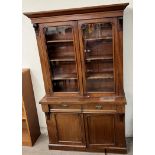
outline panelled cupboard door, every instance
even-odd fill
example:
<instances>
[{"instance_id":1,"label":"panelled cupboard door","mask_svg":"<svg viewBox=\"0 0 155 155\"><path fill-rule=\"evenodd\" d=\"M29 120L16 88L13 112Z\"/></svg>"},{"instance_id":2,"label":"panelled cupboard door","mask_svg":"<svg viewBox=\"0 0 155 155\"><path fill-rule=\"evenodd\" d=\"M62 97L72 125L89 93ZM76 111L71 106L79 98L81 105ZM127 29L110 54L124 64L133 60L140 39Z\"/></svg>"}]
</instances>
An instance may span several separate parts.
<instances>
[{"instance_id":1,"label":"panelled cupboard door","mask_svg":"<svg viewBox=\"0 0 155 155\"><path fill-rule=\"evenodd\" d=\"M47 121L49 137L49 140L51 144L56 144L72 145L85 145L84 125L83 120L83 115L79 113L51 113L50 115L50 119L48 120Z\"/></svg>"},{"instance_id":2,"label":"panelled cupboard door","mask_svg":"<svg viewBox=\"0 0 155 155\"><path fill-rule=\"evenodd\" d=\"M104 18L100 19L96 19L84 20L78 21L78 26L80 43L81 57L82 61L83 77L84 78L83 83L84 87L84 91L87 95L88 93L93 94L98 94L107 92L112 93L116 92L115 91L115 81L114 60L114 22L112 18Z\"/></svg>"},{"instance_id":3,"label":"panelled cupboard door","mask_svg":"<svg viewBox=\"0 0 155 155\"><path fill-rule=\"evenodd\" d=\"M96 113L92 114L85 114L84 119L85 119L86 135L88 148L93 149L93 148L104 149L105 146L114 146L115 144L115 114L99 114Z\"/></svg>"},{"instance_id":4,"label":"panelled cupboard door","mask_svg":"<svg viewBox=\"0 0 155 155\"><path fill-rule=\"evenodd\" d=\"M56 95L65 95L65 92L68 96L70 94L74 94L76 95L82 92L82 78L79 73L81 68L80 65L79 61L80 59L77 51L79 47L77 44L77 22L73 22L72 21L68 22L47 23L40 24L40 25L42 41L42 44L44 44L44 52L45 50L47 56L45 57L47 58L46 62L48 62L48 71L50 76L46 79L50 81L50 91Z\"/></svg>"}]
</instances>

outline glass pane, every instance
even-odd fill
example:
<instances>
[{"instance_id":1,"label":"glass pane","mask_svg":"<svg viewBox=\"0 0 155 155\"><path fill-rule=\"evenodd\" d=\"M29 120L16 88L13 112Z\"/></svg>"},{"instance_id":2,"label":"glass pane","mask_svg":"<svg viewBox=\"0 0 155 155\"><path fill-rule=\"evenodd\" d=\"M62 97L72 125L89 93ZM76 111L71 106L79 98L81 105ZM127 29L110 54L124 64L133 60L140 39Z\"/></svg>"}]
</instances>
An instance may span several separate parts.
<instances>
[{"instance_id":1,"label":"glass pane","mask_svg":"<svg viewBox=\"0 0 155 155\"><path fill-rule=\"evenodd\" d=\"M86 70L86 91L89 92L113 92L114 90L114 83L113 64L113 47L112 28L112 24L110 23L90 23L88 24L83 24L81 28L82 28L84 49L84 54Z\"/></svg>"},{"instance_id":2,"label":"glass pane","mask_svg":"<svg viewBox=\"0 0 155 155\"><path fill-rule=\"evenodd\" d=\"M77 74L75 57L75 53L74 49L73 40L72 27L70 26L56 26L54 27L50 27L46 28L45 34L47 47L48 55L50 64L50 68L52 77L53 91L56 92L77 92L78 90L78 85Z\"/></svg>"},{"instance_id":3,"label":"glass pane","mask_svg":"<svg viewBox=\"0 0 155 155\"><path fill-rule=\"evenodd\" d=\"M50 27L46 28L46 37L47 41L50 41L54 40L52 41L57 40L71 40L73 39L72 34L72 27L68 26L59 26L55 27Z\"/></svg>"}]
</instances>

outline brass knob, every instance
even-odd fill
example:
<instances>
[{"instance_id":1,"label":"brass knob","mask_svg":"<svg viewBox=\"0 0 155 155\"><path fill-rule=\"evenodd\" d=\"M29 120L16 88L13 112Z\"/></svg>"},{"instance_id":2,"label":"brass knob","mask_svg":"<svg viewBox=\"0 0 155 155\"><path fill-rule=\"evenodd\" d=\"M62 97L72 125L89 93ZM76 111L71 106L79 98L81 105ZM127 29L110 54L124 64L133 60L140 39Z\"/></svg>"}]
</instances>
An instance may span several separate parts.
<instances>
[{"instance_id":1,"label":"brass knob","mask_svg":"<svg viewBox=\"0 0 155 155\"><path fill-rule=\"evenodd\" d=\"M102 105L96 105L96 109L102 109Z\"/></svg>"},{"instance_id":2,"label":"brass knob","mask_svg":"<svg viewBox=\"0 0 155 155\"><path fill-rule=\"evenodd\" d=\"M68 105L66 104L62 104L62 107L68 107Z\"/></svg>"}]
</instances>

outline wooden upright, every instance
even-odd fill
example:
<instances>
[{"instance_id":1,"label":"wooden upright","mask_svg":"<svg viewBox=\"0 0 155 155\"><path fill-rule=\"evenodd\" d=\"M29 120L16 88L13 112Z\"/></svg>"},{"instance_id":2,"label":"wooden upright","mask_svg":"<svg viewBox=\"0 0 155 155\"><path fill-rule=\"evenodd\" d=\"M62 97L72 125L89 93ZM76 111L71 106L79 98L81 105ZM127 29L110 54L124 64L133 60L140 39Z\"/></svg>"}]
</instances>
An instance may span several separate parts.
<instances>
[{"instance_id":1,"label":"wooden upright","mask_svg":"<svg viewBox=\"0 0 155 155\"><path fill-rule=\"evenodd\" d=\"M33 146L36 141L40 135L40 130L37 113L36 106L33 89L30 73L30 70L28 69L23 69L22 72L22 144L25 146Z\"/></svg>"},{"instance_id":2,"label":"wooden upright","mask_svg":"<svg viewBox=\"0 0 155 155\"><path fill-rule=\"evenodd\" d=\"M36 35L38 46L46 94L40 102L42 106L42 110L45 112L49 138L49 149L90 151L99 152L127 153L125 138L125 107L126 101L123 86L123 12L128 3L119 4L80 8L29 13L23 13L32 20Z\"/></svg>"}]
</instances>

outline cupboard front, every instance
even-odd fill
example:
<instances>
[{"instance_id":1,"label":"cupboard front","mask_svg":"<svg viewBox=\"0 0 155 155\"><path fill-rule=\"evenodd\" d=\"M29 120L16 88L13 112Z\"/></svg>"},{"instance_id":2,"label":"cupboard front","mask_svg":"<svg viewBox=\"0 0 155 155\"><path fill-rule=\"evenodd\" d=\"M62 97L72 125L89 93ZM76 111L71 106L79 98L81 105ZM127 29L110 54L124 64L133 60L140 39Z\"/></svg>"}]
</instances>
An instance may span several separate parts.
<instances>
[{"instance_id":1,"label":"cupboard front","mask_svg":"<svg viewBox=\"0 0 155 155\"><path fill-rule=\"evenodd\" d=\"M44 59L48 67L45 68L47 74L45 74L46 80L49 81L47 85L49 92L47 93L54 95L63 96L67 95L68 96L91 95L92 94L101 95L109 93L110 94L115 94L115 78L114 55L115 49L114 45L115 37L115 21L111 18L103 18L101 19L96 19L76 21L64 22L50 23L46 23L40 24L40 35L42 42L42 46L44 50L40 51L45 54Z\"/></svg>"},{"instance_id":2,"label":"cupboard front","mask_svg":"<svg viewBox=\"0 0 155 155\"><path fill-rule=\"evenodd\" d=\"M48 132L49 136L49 147L51 148L58 149L66 146L66 149L74 149L78 148L79 149L84 150L86 146L85 141L85 135L83 119L83 115L79 113L73 112L58 112L54 113L51 113L49 119L47 119Z\"/></svg>"}]
</instances>

